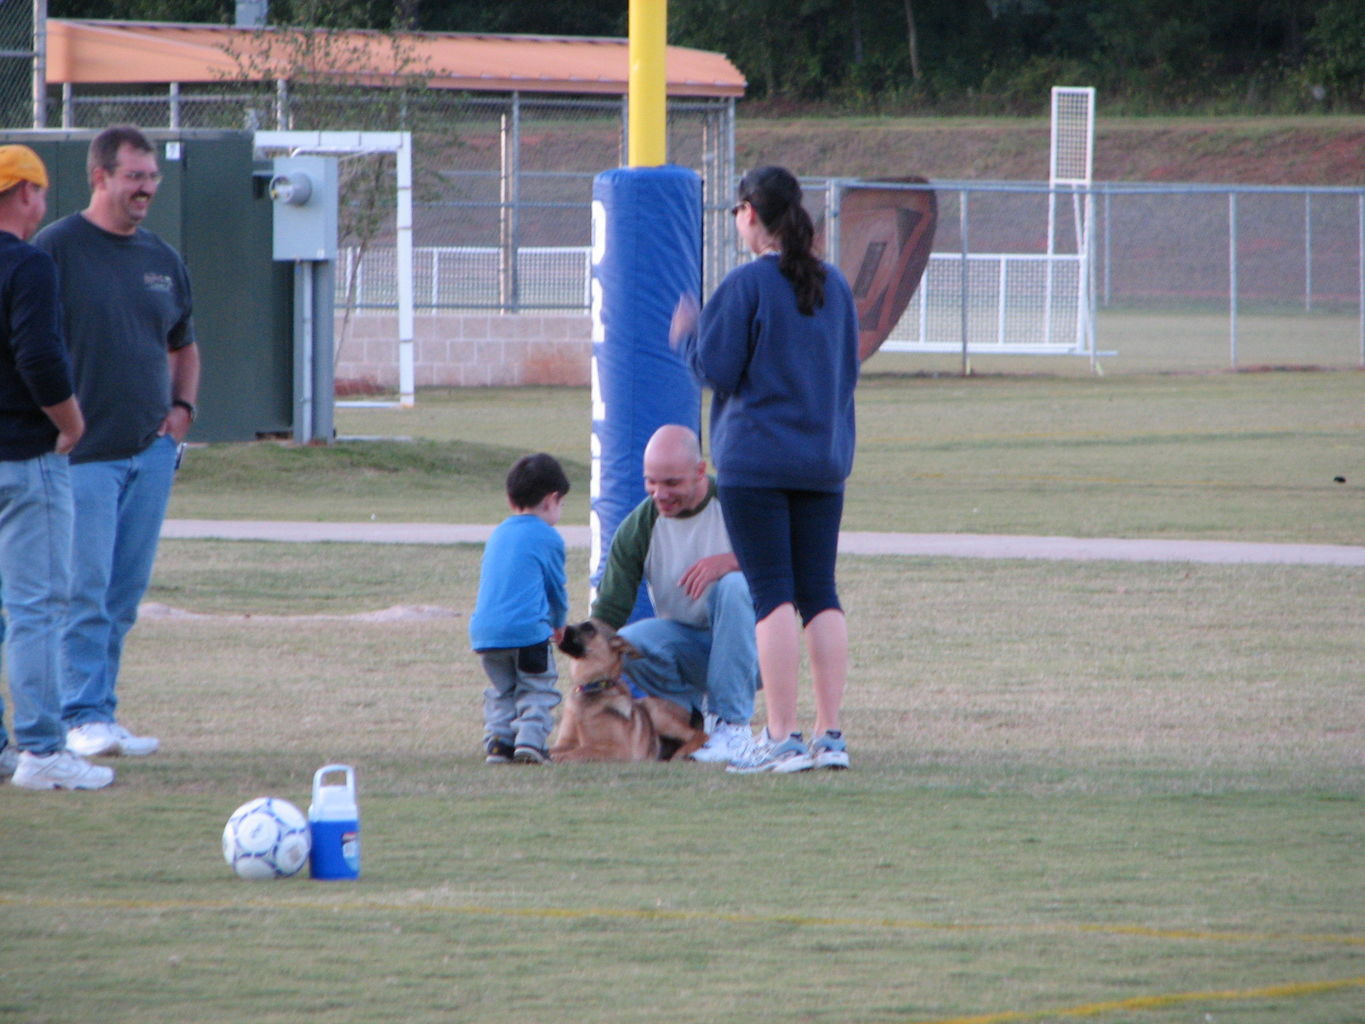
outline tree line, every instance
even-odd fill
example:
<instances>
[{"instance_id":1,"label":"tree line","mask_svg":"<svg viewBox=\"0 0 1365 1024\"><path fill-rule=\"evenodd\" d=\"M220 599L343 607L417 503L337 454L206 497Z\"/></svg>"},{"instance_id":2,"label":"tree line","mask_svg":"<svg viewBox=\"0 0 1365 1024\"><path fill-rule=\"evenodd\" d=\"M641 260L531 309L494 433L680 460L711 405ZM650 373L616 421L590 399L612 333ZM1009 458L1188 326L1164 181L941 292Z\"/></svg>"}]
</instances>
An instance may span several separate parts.
<instances>
[{"instance_id":1,"label":"tree line","mask_svg":"<svg viewBox=\"0 0 1365 1024\"><path fill-rule=\"evenodd\" d=\"M668 0L670 43L726 53L749 81L748 98L774 104L816 104L867 112L1039 113L1053 84L1094 85L1110 113L1249 113L1365 111L1365 21L1360 0ZM270 21L275 24L436 31L625 36L629 0L271 0ZM51 17L231 23L235 0L48 0Z\"/></svg>"}]
</instances>

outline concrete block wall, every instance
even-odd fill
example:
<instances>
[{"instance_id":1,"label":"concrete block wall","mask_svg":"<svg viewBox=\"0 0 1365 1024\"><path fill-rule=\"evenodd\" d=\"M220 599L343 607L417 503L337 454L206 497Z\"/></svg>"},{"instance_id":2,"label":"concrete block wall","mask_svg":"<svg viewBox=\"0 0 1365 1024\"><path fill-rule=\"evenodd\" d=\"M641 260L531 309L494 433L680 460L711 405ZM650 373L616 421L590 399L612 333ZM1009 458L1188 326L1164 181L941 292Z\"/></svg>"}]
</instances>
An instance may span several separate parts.
<instances>
[{"instance_id":1,"label":"concrete block wall","mask_svg":"<svg viewBox=\"0 0 1365 1024\"><path fill-rule=\"evenodd\" d=\"M587 314L444 314L416 316L414 324L414 375L417 388L541 385L585 386L590 382L591 324ZM370 391L394 391L398 389L397 316L360 314L353 316L343 339L343 319L337 316L334 336L340 344L335 372L339 393L352 394Z\"/></svg>"}]
</instances>

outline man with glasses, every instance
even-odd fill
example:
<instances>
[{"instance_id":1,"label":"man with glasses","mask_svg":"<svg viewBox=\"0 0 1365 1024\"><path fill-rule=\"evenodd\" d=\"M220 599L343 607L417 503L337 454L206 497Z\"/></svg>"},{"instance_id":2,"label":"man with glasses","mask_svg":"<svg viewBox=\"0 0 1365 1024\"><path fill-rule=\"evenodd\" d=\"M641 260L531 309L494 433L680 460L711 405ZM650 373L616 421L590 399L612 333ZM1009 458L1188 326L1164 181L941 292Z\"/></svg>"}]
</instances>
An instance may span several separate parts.
<instances>
[{"instance_id":1,"label":"man with glasses","mask_svg":"<svg viewBox=\"0 0 1365 1024\"><path fill-rule=\"evenodd\" d=\"M33 241L58 264L66 338L70 347L78 399L87 421L87 432L71 453L75 545L68 617L63 634L63 713L69 749L81 756L152 754L159 746L157 738L135 735L117 721L115 692L124 640L149 582L181 444L195 416L200 364L191 316L190 280L183 259L159 237L141 227L161 181L154 146L138 128L125 125L105 129L91 142L86 163L91 195L88 207L45 228Z\"/></svg>"}]
</instances>

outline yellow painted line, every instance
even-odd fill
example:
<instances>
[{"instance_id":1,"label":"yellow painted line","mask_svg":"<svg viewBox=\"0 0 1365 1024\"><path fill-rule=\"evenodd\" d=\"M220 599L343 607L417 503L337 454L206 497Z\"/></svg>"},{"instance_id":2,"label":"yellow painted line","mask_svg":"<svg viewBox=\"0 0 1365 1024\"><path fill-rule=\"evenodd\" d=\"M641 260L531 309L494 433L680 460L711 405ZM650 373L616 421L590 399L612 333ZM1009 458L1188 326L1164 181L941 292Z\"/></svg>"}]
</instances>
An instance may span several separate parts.
<instances>
[{"instance_id":1,"label":"yellow painted line","mask_svg":"<svg viewBox=\"0 0 1365 1024\"><path fill-rule=\"evenodd\" d=\"M1197 1003L1219 1003L1277 998L1296 998L1353 988L1365 988L1365 976L1316 982L1290 983L1243 990L1217 990L1136 997L1040 1011L1009 1011L980 1015L920 1021L914 1024L1007 1024L1015 1022L1070 1018L1093 1017L1124 1010L1152 1010Z\"/></svg>"},{"instance_id":2,"label":"yellow painted line","mask_svg":"<svg viewBox=\"0 0 1365 1024\"><path fill-rule=\"evenodd\" d=\"M574 920L605 919L651 921L696 921L751 925L783 924L798 927L819 927L960 933L975 932L1015 932L1023 934L1049 934L1066 933L1134 937L1186 942L1262 943L1293 943L1365 947L1365 935L1337 934L1237 932L1161 928L1133 925L1102 925L1061 922L1053 924L1005 924L946 922L893 918L865 918L787 914L755 914L654 908L556 907L512 907L361 900L315 900L292 898L195 899L69 898L0 894L0 904L45 909L102 909L164 911L231 910L306 910L436 914L464 916Z\"/></svg>"}]
</instances>

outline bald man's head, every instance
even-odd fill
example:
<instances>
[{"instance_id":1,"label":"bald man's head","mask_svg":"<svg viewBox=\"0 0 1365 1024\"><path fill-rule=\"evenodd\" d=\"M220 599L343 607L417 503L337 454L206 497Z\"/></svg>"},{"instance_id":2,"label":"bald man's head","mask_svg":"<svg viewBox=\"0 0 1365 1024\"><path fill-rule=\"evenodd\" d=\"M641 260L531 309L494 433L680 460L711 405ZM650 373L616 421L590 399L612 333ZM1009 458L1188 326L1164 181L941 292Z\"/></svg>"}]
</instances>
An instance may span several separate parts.
<instances>
[{"instance_id":1,"label":"bald man's head","mask_svg":"<svg viewBox=\"0 0 1365 1024\"><path fill-rule=\"evenodd\" d=\"M703 502L708 491L705 460L701 456L699 439L694 431L682 425L671 424L660 427L651 437L645 448L643 463L645 488L662 516L671 518L696 508Z\"/></svg>"}]
</instances>

